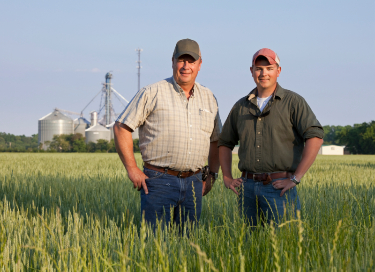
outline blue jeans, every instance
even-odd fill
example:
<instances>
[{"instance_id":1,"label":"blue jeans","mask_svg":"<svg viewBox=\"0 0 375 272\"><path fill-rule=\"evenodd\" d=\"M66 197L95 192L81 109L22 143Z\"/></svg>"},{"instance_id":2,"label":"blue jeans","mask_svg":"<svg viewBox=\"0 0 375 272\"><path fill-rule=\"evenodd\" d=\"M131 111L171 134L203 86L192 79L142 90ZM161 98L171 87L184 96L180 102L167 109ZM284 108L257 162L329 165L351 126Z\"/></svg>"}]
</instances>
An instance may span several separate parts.
<instances>
[{"instance_id":1,"label":"blue jeans","mask_svg":"<svg viewBox=\"0 0 375 272\"><path fill-rule=\"evenodd\" d=\"M198 223L201 214L202 198L202 173L195 174L187 178L179 178L175 176L152 170L145 167L143 172L150 178L146 179L146 183L148 190L148 194L146 195L142 187L141 192L141 210L146 222L154 226L155 226L157 220L161 220L168 225L173 219L173 222L182 227L187 220Z\"/></svg>"},{"instance_id":2,"label":"blue jeans","mask_svg":"<svg viewBox=\"0 0 375 272\"><path fill-rule=\"evenodd\" d=\"M283 196L280 197L281 190L273 188L273 182L279 179L272 180L272 182L263 186L263 182L259 182L243 177L243 182L240 188L239 193L238 203L241 214L247 217L251 225L255 226L259 223L258 220L263 218L269 223L272 219L275 223L279 223L284 216L290 217L291 216L296 216L296 211L301 209L301 208L296 186L285 192Z\"/></svg>"}]
</instances>

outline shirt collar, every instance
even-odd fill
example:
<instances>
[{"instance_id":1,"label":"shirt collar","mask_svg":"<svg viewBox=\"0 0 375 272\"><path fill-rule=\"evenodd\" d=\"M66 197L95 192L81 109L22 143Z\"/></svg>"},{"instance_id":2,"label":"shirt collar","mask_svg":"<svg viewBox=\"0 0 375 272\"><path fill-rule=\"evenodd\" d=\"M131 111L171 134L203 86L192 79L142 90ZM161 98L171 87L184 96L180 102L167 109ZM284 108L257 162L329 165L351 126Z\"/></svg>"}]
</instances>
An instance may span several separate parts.
<instances>
[{"instance_id":1,"label":"shirt collar","mask_svg":"<svg viewBox=\"0 0 375 272\"><path fill-rule=\"evenodd\" d=\"M175 80L173 76L172 75L172 80L174 87L175 85L175 90L180 94L184 94L184 91L182 89ZM192 90L192 94L191 97L194 97L194 94L196 87L198 90L197 85L195 82Z\"/></svg>"},{"instance_id":2,"label":"shirt collar","mask_svg":"<svg viewBox=\"0 0 375 272\"><path fill-rule=\"evenodd\" d=\"M273 100L276 96L277 97L281 99L284 97L285 91L281 86L277 83L276 89L273 94ZM247 97L247 98L249 101L254 98L257 97L257 88L254 88L249 94Z\"/></svg>"}]
</instances>

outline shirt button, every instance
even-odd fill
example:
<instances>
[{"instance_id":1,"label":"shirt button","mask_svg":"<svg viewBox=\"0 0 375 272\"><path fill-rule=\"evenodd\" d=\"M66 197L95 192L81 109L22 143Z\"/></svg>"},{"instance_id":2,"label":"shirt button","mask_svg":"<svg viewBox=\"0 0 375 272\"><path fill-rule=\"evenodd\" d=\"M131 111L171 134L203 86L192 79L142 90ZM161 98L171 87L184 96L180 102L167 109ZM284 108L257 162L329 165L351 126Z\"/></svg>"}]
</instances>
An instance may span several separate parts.
<instances>
[{"instance_id":1,"label":"shirt button","mask_svg":"<svg viewBox=\"0 0 375 272\"><path fill-rule=\"evenodd\" d=\"M259 121L261 121L261 118L258 118Z\"/></svg>"},{"instance_id":2,"label":"shirt button","mask_svg":"<svg viewBox=\"0 0 375 272\"><path fill-rule=\"evenodd\" d=\"M261 160L257 159L257 163L258 162Z\"/></svg>"},{"instance_id":3,"label":"shirt button","mask_svg":"<svg viewBox=\"0 0 375 272\"><path fill-rule=\"evenodd\" d=\"M258 145L257 147L259 148L261 146Z\"/></svg>"},{"instance_id":4,"label":"shirt button","mask_svg":"<svg viewBox=\"0 0 375 272\"><path fill-rule=\"evenodd\" d=\"M191 112L188 113L191 114Z\"/></svg>"},{"instance_id":5,"label":"shirt button","mask_svg":"<svg viewBox=\"0 0 375 272\"><path fill-rule=\"evenodd\" d=\"M192 140L192 138L189 139Z\"/></svg>"},{"instance_id":6,"label":"shirt button","mask_svg":"<svg viewBox=\"0 0 375 272\"><path fill-rule=\"evenodd\" d=\"M260 134L260 132L257 133Z\"/></svg>"},{"instance_id":7,"label":"shirt button","mask_svg":"<svg viewBox=\"0 0 375 272\"><path fill-rule=\"evenodd\" d=\"M188 152L188 154L191 154L191 152Z\"/></svg>"},{"instance_id":8,"label":"shirt button","mask_svg":"<svg viewBox=\"0 0 375 272\"><path fill-rule=\"evenodd\" d=\"M189 126L192 127L192 125Z\"/></svg>"}]
</instances>

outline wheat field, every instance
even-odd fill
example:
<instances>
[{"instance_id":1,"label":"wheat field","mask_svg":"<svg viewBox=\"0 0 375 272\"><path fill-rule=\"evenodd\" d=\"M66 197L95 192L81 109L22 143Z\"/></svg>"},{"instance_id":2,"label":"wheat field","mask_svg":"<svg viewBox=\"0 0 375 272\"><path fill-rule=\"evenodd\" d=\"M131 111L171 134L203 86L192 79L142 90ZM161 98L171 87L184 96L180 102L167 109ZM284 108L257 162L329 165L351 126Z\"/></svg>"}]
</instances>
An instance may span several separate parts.
<instances>
[{"instance_id":1,"label":"wheat field","mask_svg":"<svg viewBox=\"0 0 375 272\"><path fill-rule=\"evenodd\" d=\"M0 267L2 271L375 271L375 191L374 187L375 171L375 156L319 156L298 187L302 209L296 218L287 218L279 225L273 224L252 228L242 220L238 211L236 195L224 188L221 175L212 191L204 198L200 224L184 230L185 235L174 227L166 228L159 225L155 232L141 221L139 192L134 190L119 159L116 154L30 154L0 153ZM237 169L238 157L234 156L233 168ZM137 163L142 167L141 157L136 153ZM238 177L241 173L236 169L234 175Z\"/></svg>"}]
</instances>

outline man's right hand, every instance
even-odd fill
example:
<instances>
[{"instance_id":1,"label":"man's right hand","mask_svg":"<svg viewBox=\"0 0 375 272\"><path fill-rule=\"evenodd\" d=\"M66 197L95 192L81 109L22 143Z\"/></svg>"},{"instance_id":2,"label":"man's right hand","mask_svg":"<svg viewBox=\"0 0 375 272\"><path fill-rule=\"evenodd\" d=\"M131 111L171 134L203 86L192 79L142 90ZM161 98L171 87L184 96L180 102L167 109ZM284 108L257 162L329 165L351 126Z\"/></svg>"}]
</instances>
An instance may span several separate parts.
<instances>
[{"instance_id":1,"label":"man's right hand","mask_svg":"<svg viewBox=\"0 0 375 272\"><path fill-rule=\"evenodd\" d=\"M224 184L226 188L231 189L237 196L238 194L238 193L236 189L234 189L242 185L242 179L240 178L235 179L227 177L224 177Z\"/></svg>"},{"instance_id":2,"label":"man's right hand","mask_svg":"<svg viewBox=\"0 0 375 272\"><path fill-rule=\"evenodd\" d=\"M133 182L134 188L137 188L139 192L143 186L145 193L146 194L148 194L148 189L145 180L149 178L137 167L134 168L128 171L128 175L130 180Z\"/></svg>"}]
</instances>

